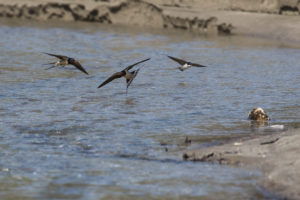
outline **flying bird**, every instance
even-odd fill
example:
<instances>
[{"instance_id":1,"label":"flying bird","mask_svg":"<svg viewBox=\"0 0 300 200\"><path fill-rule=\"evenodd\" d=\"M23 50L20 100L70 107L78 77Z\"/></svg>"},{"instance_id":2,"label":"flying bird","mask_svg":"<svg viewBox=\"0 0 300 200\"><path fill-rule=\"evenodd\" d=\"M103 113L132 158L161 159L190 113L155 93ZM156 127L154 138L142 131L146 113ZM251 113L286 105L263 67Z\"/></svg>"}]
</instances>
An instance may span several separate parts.
<instances>
[{"instance_id":1,"label":"flying bird","mask_svg":"<svg viewBox=\"0 0 300 200\"><path fill-rule=\"evenodd\" d=\"M98 86L98 88L100 88L110 82L114 80L115 79L123 77L127 80L126 81L127 85L126 92L127 93L128 88L132 82L133 80L137 75L140 69L139 69L132 71L128 71L131 69L136 65L137 65L146 61L150 60L150 58L146 58L148 59L143 60L128 66L126 68L119 72L117 72L111 75L111 76Z\"/></svg>"},{"instance_id":2,"label":"flying bird","mask_svg":"<svg viewBox=\"0 0 300 200\"><path fill-rule=\"evenodd\" d=\"M48 63L44 65L46 65L51 64L49 65L54 65L46 69L47 70L58 66L62 66L63 67L67 65L72 65L76 67L76 68L86 74L88 74L88 73L81 65L78 61L73 58L67 56L52 54L48 53L44 53L46 54L57 58L60 59L56 62Z\"/></svg>"},{"instance_id":3,"label":"flying bird","mask_svg":"<svg viewBox=\"0 0 300 200\"><path fill-rule=\"evenodd\" d=\"M178 63L181 65L183 65L178 68L180 71L183 71L193 66L196 67L207 67L196 63L192 63L181 59L170 56L168 56L169 58Z\"/></svg>"}]
</instances>

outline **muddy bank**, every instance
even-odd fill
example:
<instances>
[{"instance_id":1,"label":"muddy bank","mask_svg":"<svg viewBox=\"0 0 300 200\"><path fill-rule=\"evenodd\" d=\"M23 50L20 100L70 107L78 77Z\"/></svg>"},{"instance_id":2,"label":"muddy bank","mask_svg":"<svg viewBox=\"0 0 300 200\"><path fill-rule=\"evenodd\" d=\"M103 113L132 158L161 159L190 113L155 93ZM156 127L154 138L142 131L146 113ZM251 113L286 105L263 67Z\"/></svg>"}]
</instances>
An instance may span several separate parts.
<instances>
[{"instance_id":1,"label":"muddy bank","mask_svg":"<svg viewBox=\"0 0 300 200\"><path fill-rule=\"evenodd\" d=\"M152 0L155 2L161 7L166 15L185 17L191 18L191 17L196 16L199 18L203 18L213 16L218 19L218 24L226 23L227 24L232 24L231 33L235 35L239 35L255 37L274 40L282 42L282 43L294 46L298 48L300 44L300 34L299 5L298 1L291 0L269 0L263 1L255 0L251 1L245 0L230 0L226 1L216 0L207 1L203 0L167 0L162 2L161 0Z\"/></svg>"},{"instance_id":2,"label":"muddy bank","mask_svg":"<svg viewBox=\"0 0 300 200\"><path fill-rule=\"evenodd\" d=\"M186 160L191 161L214 162L222 164L227 164L237 166L247 167L259 169L263 171L265 175L261 183L262 186L278 195L288 199L300 199L300 192L299 188L300 182L300 170L299 172L300 164L300 150L299 146L300 142L300 129L296 129L278 133L279 132L266 135L260 135L253 139L237 139L222 145L188 151L183 154L183 158Z\"/></svg>"},{"instance_id":3,"label":"muddy bank","mask_svg":"<svg viewBox=\"0 0 300 200\"><path fill-rule=\"evenodd\" d=\"M213 0L209 1L203 0L88 0L84 1L76 0L51 0L47 1L35 0L0 0L0 18L13 18L41 20L82 21L98 23L146 27L158 29L178 29L195 33L201 35L237 35L250 36L276 40L288 45L299 47L300 43L300 27L299 12L300 2L291 0L271 0L263 1L255 0L250 3L246 0L230 0L226 1L218 0Z\"/></svg>"},{"instance_id":4,"label":"muddy bank","mask_svg":"<svg viewBox=\"0 0 300 200\"><path fill-rule=\"evenodd\" d=\"M300 3L298 0L254 0L248 1L250 0L228 0L224 1L220 0L212 0L208 1L202 0L163 0L165 1L159 0L144 0L155 4L167 7L176 7L195 8L199 9L204 8L210 10L223 10L240 11L260 13L280 14L285 15L299 15Z\"/></svg>"},{"instance_id":5,"label":"muddy bank","mask_svg":"<svg viewBox=\"0 0 300 200\"><path fill-rule=\"evenodd\" d=\"M231 33L232 25L224 23L218 24L218 19L213 16L209 16L201 18L194 16L191 18L169 15L163 12L163 9L149 2L138 0L103 1L90 0L82 2L78 1L54 0L48 2L36 1L0 1L0 17L42 20L49 20L78 21L82 21L112 24L117 24L155 28L166 28L187 30L197 33L205 33L214 34L218 33L229 34Z\"/></svg>"}]
</instances>

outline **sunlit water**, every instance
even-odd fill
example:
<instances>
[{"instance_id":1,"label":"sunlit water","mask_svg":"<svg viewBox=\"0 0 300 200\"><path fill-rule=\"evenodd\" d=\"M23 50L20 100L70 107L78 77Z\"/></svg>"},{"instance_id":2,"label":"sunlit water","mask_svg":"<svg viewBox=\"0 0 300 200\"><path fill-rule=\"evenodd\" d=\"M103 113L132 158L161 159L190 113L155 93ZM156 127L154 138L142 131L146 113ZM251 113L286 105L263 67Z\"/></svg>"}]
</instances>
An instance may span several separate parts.
<instances>
[{"instance_id":1,"label":"sunlit water","mask_svg":"<svg viewBox=\"0 0 300 200\"><path fill-rule=\"evenodd\" d=\"M110 26L75 23L67 27L57 23L52 24L21 22L1 22L0 29L0 134L0 199L111 199L115 198L132 199L266 199L269 195L257 185L263 175L259 172L239 169L215 164L186 162L182 160L182 152L196 145L201 146L238 135L262 134L253 128L247 118L248 111L257 106L263 107L272 119L271 124L283 124L289 128L299 126L300 112L300 67L299 60L300 50L288 48L277 44L234 37L216 38L195 37L181 32L166 34L143 30L132 31ZM138 66L141 70L126 94L125 78L116 80L100 89L96 87L114 72L119 71L128 65L149 57L153 59ZM44 70L47 66L41 65L56 60L40 52L47 52L67 55L78 58L90 75L86 75L72 67ZM177 70L178 64L167 58L166 54L183 58L208 66L207 68L192 68L183 72ZM192 138L192 145L184 144L185 136Z\"/></svg>"}]
</instances>

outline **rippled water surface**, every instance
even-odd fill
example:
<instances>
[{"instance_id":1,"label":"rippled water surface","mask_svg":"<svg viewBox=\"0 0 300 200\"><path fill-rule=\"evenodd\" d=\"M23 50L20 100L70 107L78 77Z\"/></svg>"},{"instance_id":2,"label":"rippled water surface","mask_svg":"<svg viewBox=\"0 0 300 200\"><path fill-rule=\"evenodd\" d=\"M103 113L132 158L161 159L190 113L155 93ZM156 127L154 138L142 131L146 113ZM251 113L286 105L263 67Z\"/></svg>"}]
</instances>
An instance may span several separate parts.
<instances>
[{"instance_id":1,"label":"rippled water surface","mask_svg":"<svg viewBox=\"0 0 300 200\"><path fill-rule=\"evenodd\" d=\"M244 170L215 164L186 162L182 161L182 151L192 148L216 142L225 138L239 135L260 134L264 132L253 128L247 118L248 111L257 106L263 107L272 119L271 124L284 124L287 128L299 126L300 112L300 78L299 49L292 49L272 43L234 37L209 38L192 36L181 32L165 33L157 33L145 30L126 30L122 27L102 26L94 24L74 23L67 27L59 23L2 22L0 26L0 154L0 199L144 199L267 199L267 194L257 184L262 176L260 172ZM141 70L126 94L125 78L116 80L100 89L96 87L114 72L119 71L127 65L149 57L153 59L138 66ZM64 54L77 58L91 75L86 75L72 67L44 70L47 66L41 65L56 60L40 52ZM209 66L205 68L192 68L183 72L176 70L177 64L166 57L167 54ZM186 135L193 140L191 145L184 143Z\"/></svg>"}]
</instances>

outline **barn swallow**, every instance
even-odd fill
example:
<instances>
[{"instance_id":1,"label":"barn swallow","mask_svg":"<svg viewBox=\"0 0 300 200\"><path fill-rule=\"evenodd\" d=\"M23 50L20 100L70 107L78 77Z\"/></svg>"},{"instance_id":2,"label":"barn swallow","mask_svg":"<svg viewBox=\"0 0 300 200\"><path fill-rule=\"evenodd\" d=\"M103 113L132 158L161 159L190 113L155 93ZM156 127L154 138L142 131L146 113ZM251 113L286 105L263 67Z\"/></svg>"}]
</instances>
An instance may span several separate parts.
<instances>
[{"instance_id":1,"label":"barn swallow","mask_svg":"<svg viewBox=\"0 0 300 200\"><path fill-rule=\"evenodd\" d=\"M53 54L47 53L45 53L45 54L56 57L61 60L59 60L59 61L51 63L47 63L52 65L54 65L46 69L47 70L58 66L62 66L63 67L67 65L72 65L74 66L79 70L86 74L88 74L88 73L81 65L78 61L73 58L71 58L67 56Z\"/></svg>"},{"instance_id":2,"label":"barn swallow","mask_svg":"<svg viewBox=\"0 0 300 200\"><path fill-rule=\"evenodd\" d=\"M128 88L132 82L133 80L137 75L140 69L135 70L130 72L129 70L133 68L134 66L144 62L150 60L150 58L146 58L148 59L143 60L128 66L126 68L119 72L117 72L111 75L111 76L98 86L98 88L100 88L110 82L114 80L115 79L123 77L127 80L126 81L127 85L126 92L127 93Z\"/></svg>"},{"instance_id":3,"label":"barn swallow","mask_svg":"<svg viewBox=\"0 0 300 200\"><path fill-rule=\"evenodd\" d=\"M177 58L169 56L168 56L169 58L178 63L182 65L182 67L181 65L178 69L181 71L183 71L193 66L196 67L207 67L199 64L193 63Z\"/></svg>"}]
</instances>

